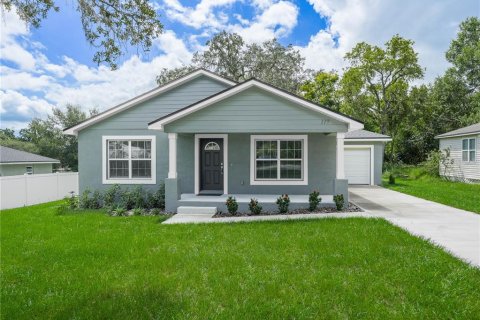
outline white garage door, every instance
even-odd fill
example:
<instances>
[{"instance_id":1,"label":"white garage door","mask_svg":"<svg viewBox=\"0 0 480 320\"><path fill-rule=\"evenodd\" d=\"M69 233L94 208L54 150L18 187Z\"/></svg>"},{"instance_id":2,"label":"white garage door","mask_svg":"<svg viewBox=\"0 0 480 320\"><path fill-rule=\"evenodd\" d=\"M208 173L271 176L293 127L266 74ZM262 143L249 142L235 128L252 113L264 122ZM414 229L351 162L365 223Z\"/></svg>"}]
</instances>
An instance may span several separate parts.
<instances>
[{"instance_id":1,"label":"white garage door","mask_svg":"<svg viewBox=\"0 0 480 320\"><path fill-rule=\"evenodd\" d=\"M345 174L350 184L370 184L371 174L371 169L370 148L359 148L361 149L353 148L345 148Z\"/></svg>"}]
</instances>

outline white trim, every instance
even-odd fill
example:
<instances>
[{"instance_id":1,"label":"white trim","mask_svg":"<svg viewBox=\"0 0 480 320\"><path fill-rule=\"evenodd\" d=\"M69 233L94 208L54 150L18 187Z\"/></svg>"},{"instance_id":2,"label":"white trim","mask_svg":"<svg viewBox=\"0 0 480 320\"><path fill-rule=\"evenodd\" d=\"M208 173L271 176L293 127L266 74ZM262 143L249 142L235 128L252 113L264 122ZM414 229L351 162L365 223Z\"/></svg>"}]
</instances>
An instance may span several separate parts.
<instances>
[{"instance_id":1,"label":"white trim","mask_svg":"<svg viewBox=\"0 0 480 320\"><path fill-rule=\"evenodd\" d=\"M102 136L102 183L105 184L156 184L156 136L152 135L123 135L113 136ZM151 140L151 152L152 156L151 161L151 179L107 179L107 140Z\"/></svg>"},{"instance_id":2,"label":"white trim","mask_svg":"<svg viewBox=\"0 0 480 320\"><path fill-rule=\"evenodd\" d=\"M168 178L171 179L176 179L177 177L177 133L168 133L169 149L169 161L168 166L169 170L168 171Z\"/></svg>"},{"instance_id":3,"label":"white trim","mask_svg":"<svg viewBox=\"0 0 480 320\"><path fill-rule=\"evenodd\" d=\"M250 140L250 185L308 185L308 135L251 135ZM255 153L256 155L255 146L255 140L303 140L303 155L302 159L303 171L303 180L255 180Z\"/></svg>"},{"instance_id":4,"label":"white trim","mask_svg":"<svg viewBox=\"0 0 480 320\"><path fill-rule=\"evenodd\" d=\"M160 94L170 90L178 86L194 79L202 75L207 76L221 82L232 86L236 84L236 83L206 70L200 69L173 81L142 94L112 108L77 125L65 130L63 134L73 135L77 135L79 131L85 128L103 120L138 104L148 100Z\"/></svg>"},{"instance_id":5,"label":"white trim","mask_svg":"<svg viewBox=\"0 0 480 320\"><path fill-rule=\"evenodd\" d=\"M224 168L223 172L224 180L223 186L224 190L223 189L224 194L228 194L228 169L229 165L228 158L228 134L195 134L194 153L194 185L194 191L197 196L200 192L200 145L199 141L203 138L219 138L223 139L223 146L224 150L223 159Z\"/></svg>"},{"instance_id":6,"label":"white trim","mask_svg":"<svg viewBox=\"0 0 480 320\"><path fill-rule=\"evenodd\" d=\"M349 131L360 129L363 129L363 124L347 117L336 113L295 96L255 80L250 80L241 84L230 90L228 90L203 101L191 107L165 117L164 118L153 123L148 126L149 129L159 130L163 131L165 125L190 114L245 90L252 87L256 87L264 90L298 104L309 109L320 113L337 120L348 124Z\"/></svg>"},{"instance_id":7,"label":"white trim","mask_svg":"<svg viewBox=\"0 0 480 320\"><path fill-rule=\"evenodd\" d=\"M345 157L344 150L345 152L344 141L345 133L343 133L337 132L336 137L336 179L345 179Z\"/></svg>"},{"instance_id":8,"label":"white trim","mask_svg":"<svg viewBox=\"0 0 480 320\"><path fill-rule=\"evenodd\" d=\"M476 162L477 148L476 149L477 143L477 138L475 137L465 137L467 138L462 138L460 143L461 145L461 161L464 163L472 163ZM467 149L464 149L463 146L463 141L466 140L467 140ZM467 152L467 160L463 160L463 152ZM473 149L470 149L470 140L474 140L473 147ZM470 157L470 152L471 152L473 151L475 155L473 159L473 161Z\"/></svg>"},{"instance_id":9,"label":"white trim","mask_svg":"<svg viewBox=\"0 0 480 320\"><path fill-rule=\"evenodd\" d=\"M345 144L344 149L370 149L370 185L374 185L374 145L346 145Z\"/></svg>"},{"instance_id":10,"label":"white trim","mask_svg":"<svg viewBox=\"0 0 480 320\"><path fill-rule=\"evenodd\" d=\"M345 138L344 142L389 142L393 140L390 138L356 138L348 139L350 138Z\"/></svg>"}]
</instances>

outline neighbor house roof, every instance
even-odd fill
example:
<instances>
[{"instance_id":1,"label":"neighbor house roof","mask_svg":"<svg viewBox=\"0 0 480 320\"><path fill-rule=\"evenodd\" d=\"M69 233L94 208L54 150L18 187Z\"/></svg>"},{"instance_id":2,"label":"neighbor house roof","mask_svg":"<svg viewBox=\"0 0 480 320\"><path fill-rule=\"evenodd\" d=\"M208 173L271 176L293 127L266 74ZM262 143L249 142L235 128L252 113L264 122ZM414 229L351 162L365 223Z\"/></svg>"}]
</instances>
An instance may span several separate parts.
<instances>
[{"instance_id":1,"label":"neighbor house roof","mask_svg":"<svg viewBox=\"0 0 480 320\"><path fill-rule=\"evenodd\" d=\"M0 146L0 164L25 163L60 163L59 160L23 151L18 150L3 146Z\"/></svg>"},{"instance_id":2,"label":"neighbor house roof","mask_svg":"<svg viewBox=\"0 0 480 320\"><path fill-rule=\"evenodd\" d=\"M475 134L480 134L480 123L477 123L472 125L455 130L441 134L435 137L436 138L442 138L460 136Z\"/></svg>"},{"instance_id":3,"label":"neighbor house roof","mask_svg":"<svg viewBox=\"0 0 480 320\"><path fill-rule=\"evenodd\" d=\"M149 129L163 130L164 126L169 123L216 103L250 88L255 87L295 103L299 105L320 113L342 122L347 123L350 131L363 128L363 123L346 115L327 108L288 92L256 79L253 78L224 90L169 114L153 121L148 124Z\"/></svg>"},{"instance_id":4,"label":"neighbor house roof","mask_svg":"<svg viewBox=\"0 0 480 320\"><path fill-rule=\"evenodd\" d=\"M64 134L77 135L78 131L101 121L127 109L157 96L196 78L203 75L232 86L236 84L236 82L218 75L205 69L197 69L189 73L188 73L181 77L142 94L116 106L109 109L73 126L64 129Z\"/></svg>"},{"instance_id":5,"label":"neighbor house roof","mask_svg":"<svg viewBox=\"0 0 480 320\"><path fill-rule=\"evenodd\" d=\"M361 129L347 132L345 135L345 139L351 141L390 141L392 140L390 136L385 135L365 130Z\"/></svg>"}]
</instances>

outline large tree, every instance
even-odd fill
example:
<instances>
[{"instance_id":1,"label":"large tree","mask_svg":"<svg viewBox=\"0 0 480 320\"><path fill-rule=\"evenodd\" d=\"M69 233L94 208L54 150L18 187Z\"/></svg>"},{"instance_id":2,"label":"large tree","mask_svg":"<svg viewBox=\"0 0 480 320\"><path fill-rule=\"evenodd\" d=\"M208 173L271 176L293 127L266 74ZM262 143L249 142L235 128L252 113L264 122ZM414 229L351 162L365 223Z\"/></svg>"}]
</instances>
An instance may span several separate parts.
<instances>
[{"instance_id":1,"label":"large tree","mask_svg":"<svg viewBox=\"0 0 480 320\"><path fill-rule=\"evenodd\" d=\"M97 110L91 110L88 114L82 111L81 106L67 105L64 109L54 108L52 114L45 119L35 118L30 122L27 128L20 130L20 139L24 141L35 145L38 149L40 154L46 156L61 160L61 165L74 171L78 170L78 144L77 137L73 136L68 136L63 134L63 129L76 124L84 120L88 117L97 114Z\"/></svg>"},{"instance_id":2,"label":"large tree","mask_svg":"<svg viewBox=\"0 0 480 320\"><path fill-rule=\"evenodd\" d=\"M300 93L304 98L312 101L321 105L337 111L340 109L341 96L339 90L339 80L340 78L338 74L332 71L333 72L318 71L312 79L308 80L301 85L300 89Z\"/></svg>"},{"instance_id":3,"label":"large tree","mask_svg":"<svg viewBox=\"0 0 480 320\"><path fill-rule=\"evenodd\" d=\"M390 144L391 156L395 153L395 137L408 111L408 101L409 85L412 81L423 77L423 71L418 62L418 57L413 48L413 42L396 35L386 43L384 48L362 42L356 45L345 57L350 66L345 71L341 81L342 93L344 99L342 107L343 111L366 122L367 128L391 135L394 141Z\"/></svg>"},{"instance_id":4,"label":"large tree","mask_svg":"<svg viewBox=\"0 0 480 320\"><path fill-rule=\"evenodd\" d=\"M88 43L97 49L93 59L97 64L106 63L114 70L117 66L117 61L120 56L127 51L129 47L135 47L147 51L151 48L152 42L162 31L163 27L152 4L147 0L78 0L75 7L80 14L84 33ZM34 28L38 28L51 11L59 11L58 1L50 0L0 0L2 10L11 10L15 9L21 19Z\"/></svg>"},{"instance_id":5,"label":"large tree","mask_svg":"<svg viewBox=\"0 0 480 320\"><path fill-rule=\"evenodd\" d=\"M299 51L294 49L292 45L287 46L283 46L275 39L258 44L247 44L239 34L223 32L219 33L206 43L206 50L194 54L191 65L181 67L173 70L167 69L162 70L157 79L158 84L163 84L196 68L204 68L236 81L241 82L252 78L256 78L291 92L297 92L300 86L306 79L309 72L304 66L304 58L300 55Z\"/></svg>"}]
</instances>

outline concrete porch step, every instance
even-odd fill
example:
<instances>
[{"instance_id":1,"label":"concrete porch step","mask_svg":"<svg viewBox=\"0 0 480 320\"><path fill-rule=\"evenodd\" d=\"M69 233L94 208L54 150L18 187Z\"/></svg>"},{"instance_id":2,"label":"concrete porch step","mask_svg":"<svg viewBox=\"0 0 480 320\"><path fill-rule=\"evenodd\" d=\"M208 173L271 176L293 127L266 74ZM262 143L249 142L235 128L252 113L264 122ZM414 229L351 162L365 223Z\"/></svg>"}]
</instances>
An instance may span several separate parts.
<instances>
[{"instance_id":1,"label":"concrete porch step","mask_svg":"<svg viewBox=\"0 0 480 320\"><path fill-rule=\"evenodd\" d=\"M217 207L206 207L186 206L179 206L177 209L177 214L197 214L208 215L212 216L217 213Z\"/></svg>"}]
</instances>

